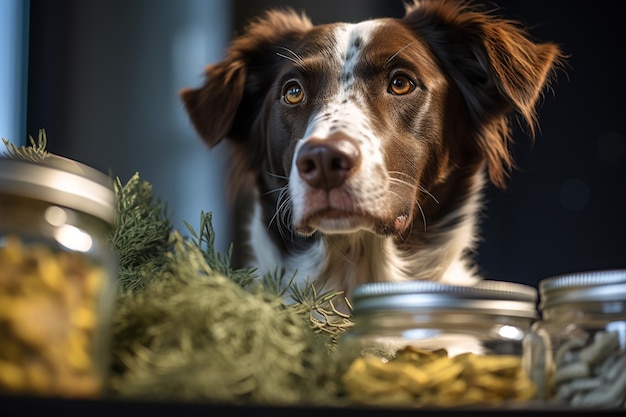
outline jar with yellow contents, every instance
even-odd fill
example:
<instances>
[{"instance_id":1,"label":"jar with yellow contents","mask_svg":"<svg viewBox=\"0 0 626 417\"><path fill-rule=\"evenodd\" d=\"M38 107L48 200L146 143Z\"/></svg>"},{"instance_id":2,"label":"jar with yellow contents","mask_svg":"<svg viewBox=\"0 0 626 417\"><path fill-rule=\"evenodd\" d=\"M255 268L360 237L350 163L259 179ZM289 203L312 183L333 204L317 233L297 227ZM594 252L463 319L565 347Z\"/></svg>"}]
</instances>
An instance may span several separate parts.
<instances>
[{"instance_id":1,"label":"jar with yellow contents","mask_svg":"<svg viewBox=\"0 0 626 417\"><path fill-rule=\"evenodd\" d=\"M95 397L104 394L109 363L111 326L117 271L117 260L107 241L113 227L117 205L112 183L108 176L86 165L54 155L48 155L39 162L0 157L0 393L72 397Z\"/></svg>"},{"instance_id":2,"label":"jar with yellow contents","mask_svg":"<svg viewBox=\"0 0 626 417\"><path fill-rule=\"evenodd\" d=\"M536 314L537 292L535 288L520 284L497 281L483 281L471 286L457 286L431 282L371 283L356 288L352 294L354 326L344 334L343 346L361 350L361 356L351 363L342 380L348 397L357 403L399 406L443 407L508 405L534 402L537 389L525 358L526 338Z\"/></svg>"}]
</instances>

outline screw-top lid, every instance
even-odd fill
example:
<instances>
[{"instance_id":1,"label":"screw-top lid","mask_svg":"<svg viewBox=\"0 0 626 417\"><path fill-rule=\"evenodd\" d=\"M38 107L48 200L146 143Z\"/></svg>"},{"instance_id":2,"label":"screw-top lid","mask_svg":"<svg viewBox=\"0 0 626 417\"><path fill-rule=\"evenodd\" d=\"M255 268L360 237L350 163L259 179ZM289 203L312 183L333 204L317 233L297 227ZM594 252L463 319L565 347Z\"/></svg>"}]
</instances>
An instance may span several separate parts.
<instances>
[{"instance_id":1,"label":"screw-top lid","mask_svg":"<svg viewBox=\"0 0 626 417\"><path fill-rule=\"evenodd\" d=\"M559 304L575 302L614 301L626 301L626 269L613 269L611 270L601 270L564 274L544 279L539 282L539 291L541 299L540 308L541 310L552 307Z\"/></svg>"},{"instance_id":2,"label":"screw-top lid","mask_svg":"<svg viewBox=\"0 0 626 417\"><path fill-rule=\"evenodd\" d=\"M100 171L86 165L67 158L49 154L42 162L34 162L18 159L0 158L0 194L7 194L40 200L74 209L94 216L113 225L117 206L111 179Z\"/></svg>"},{"instance_id":3,"label":"screw-top lid","mask_svg":"<svg viewBox=\"0 0 626 417\"><path fill-rule=\"evenodd\" d=\"M459 286L427 281L395 282L396 283L380 282L360 285L353 290L351 297L355 315L377 311L389 311L396 310L413 311L442 310L455 311L462 310L472 313L492 314L531 318L538 316L536 311L537 293L536 288L526 285L502 281L484 280L470 286Z\"/></svg>"}]
</instances>

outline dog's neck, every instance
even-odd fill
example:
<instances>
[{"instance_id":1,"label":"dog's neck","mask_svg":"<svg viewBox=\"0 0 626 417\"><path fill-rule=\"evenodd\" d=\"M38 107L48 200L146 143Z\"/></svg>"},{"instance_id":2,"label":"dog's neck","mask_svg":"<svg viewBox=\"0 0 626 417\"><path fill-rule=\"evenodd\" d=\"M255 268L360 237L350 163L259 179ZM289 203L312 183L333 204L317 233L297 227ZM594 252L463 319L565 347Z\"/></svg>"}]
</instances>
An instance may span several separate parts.
<instances>
[{"instance_id":1,"label":"dog's neck","mask_svg":"<svg viewBox=\"0 0 626 417\"><path fill-rule=\"evenodd\" d=\"M381 236L365 231L352 234L322 235L318 233L306 238L292 234L280 233L275 223L264 214L261 203L257 200L249 232L253 243L254 263L260 274L271 273L284 268L287 279L295 275L297 285L316 283L317 288L343 291L348 297L353 287L367 282L386 281L430 280L454 284L467 285L479 280L467 256L474 248L476 241L476 222L481 205L481 191L485 182L482 168L472 174L451 179L455 183L444 185L440 193L434 188L433 193L438 199L430 209L425 207L424 220L420 216L414 220L413 230L405 236ZM461 193L446 193L445 189L465 190Z\"/></svg>"}]
</instances>

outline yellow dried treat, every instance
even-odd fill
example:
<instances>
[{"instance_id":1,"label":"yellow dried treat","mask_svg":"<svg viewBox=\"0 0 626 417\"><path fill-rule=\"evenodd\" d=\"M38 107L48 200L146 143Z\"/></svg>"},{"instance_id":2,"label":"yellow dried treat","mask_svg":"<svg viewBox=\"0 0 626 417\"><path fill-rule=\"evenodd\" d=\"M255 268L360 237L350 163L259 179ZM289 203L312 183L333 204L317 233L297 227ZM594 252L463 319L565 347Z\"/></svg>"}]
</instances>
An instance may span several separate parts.
<instances>
[{"instance_id":1,"label":"yellow dried treat","mask_svg":"<svg viewBox=\"0 0 626 417\"><path fill-rule=\"evenodd\" d=\"M447 351L444 349L432 350L420 349L410 345L409 345L396 352L395 361L407 361L415 364L416 363L428 362L433 360L437 358L446 357L448 356Z\"/></svg>"},{"instance_id":2,"label":"yellow dried treat","mask_svg":"<svg viewBox=\"0 0 626 417\"><path fill-rule=\"evenodd\" d=\"M58 261L50 251L42 247L33 248L33 260L36 266L37 274L36 282L41 282L46 285L51 292L59 294L63 292L63 287L65 284L64 274Z\"/></svg>"},{"instance_id":3,"label":"yellow dried treat","mask_svg":"<svg viewBox=\"0 0 626 417\"><path fill-rule=\"evenodd\" d=\"M70 319L71 323L77 327L89 330L94 329L96 325L97 318L95 312L93 308L89 308L85 306L77 307L73 312L70 313Z\"/></svg>"},{"instance_id":4,"label":"yellow dried treat","mask_svg":"<svg viewBox=\"0 0 626 417\"><path fill-rule=\"evenodd\" d=\"M21 297L16 299L13 305L13 310L8 321L10 330L16 339L27 346L34 347L44 347L48 344L58 343L60 338L64 337L65 330L63 313L52 299L42 294L36 294L30 297Z\"/></svg>"},{"instance_id":5,"label":"yellow dried treat","mask_svg":"<svg viewBox=\"0 0 626 417\"><path fill-rule=\"evenodd\" d=\"M485 391L477 387L469 386L466 385L466 389L462 392L453 393L447 391L441 391L438 395L433 397L431 402L428 405L440 407L456 407L488 403L489 401L485 392Z\"/></svg>"},{"instance_id":6,"label":"yellow dried treat","mask_svg":"<svg viewBox=\"0 0 626 417\"><path fill-rule=\"evenodd\" d=\"M458 362L465 361L466 372L470 372L478 374L489 373L496 373L502 375L514 375L521 366L521 358L513 355L478 355L471 353L455 356L454 360Z\"/></svg>"},{"instance_id":7,"label":"yellow dried treat","mask_svg":"<svg viewBox=\"0 0 626 417\"><path fill-rule=\"evenodd\" d=\"M531 379L527 377L526 373L521 369L520 369L515 379L515 384L513 388L513 397L517 400L530 400L536 397L537 391L537 386Z\"/></svg>"},{"instance_id":8,"label":"yellow dried treat","mask_svg":"<svg viewBox=\"0 0 626 417\"><path fill-rule=\"evenodd\" d=\"M457 379L451 383L446 385L439 388L439 392L441 396L456 397L462 395L467 395L467 391L470 389L467 382L463 379Z\"/></svg>"},{"instance_id":9,"label":"yellow dried treat","mask_svg":"<svg viewBox=\"0 0 626 417\"><path fill-rule=\"evenodd\" d=\"M19 391L23 389L26 385L26 376L24 373L22 368L14 362L0 359L0 387L4 387L14 391Z\"/></svg>"},{"instance_id":10,"label":"yellow dried treat","mask_svg":"<svg viewBox=\"0 0 626 417\"><path fill-rule=\"evenodd\" d=\"M104 272L101 268L95 267L90 267L86 272L84 279L84 289L87 296L96 296L101 290L104 280L102 279Z\"/></svg>"},{"instance_id":11,"label":"yellow dried treat","mask_svg":"<svg viewBox=\"0 0 626 417\"><path fill-rule=\"evenodd\" d=\"M5 237L4 238L4 246L0 253L0 260L3 265L20 265L23 260L23 256L25 253L22 243L21 239L14 235L10 235Z\"/></svg>"},{"instance_id":12,"label":"yellow dried treat","mask_svg":"<svg viewBox=\"0 0 626 417\"><path fill-rule=\"evenodd\" d=\"M449 357L441 357L423 365L422 368L431 378L430 386L439 386L439 385L451 383L460 375L464 368L461 364L452 362Z\"/></svg>"},{"instance_id":13,"label":"yellow dried treat","mask_svg":"<svg viewBox=\"0 0 626 417\"><path fill-rule=\"evenodd\" d=\"M90 341L86 335L80 332L73 332L68 335L66 342L67 362L71 367L73 369L77 371L89 371L92 365L92 362L89 353Z\"/></svg>"},{"instance_id":14,"label":"yellow dried treat","mask_svg":"<svg viewBox=\"0 0 626 417\"><path fill-rule=\"evenodd\" d=\"M367 399L367 403L370 405L385 406L409 406L414 404L414 396L407 392L402 390L398 390L382 395L378 395L372 396Z\"/></svg>"},{"instance_id":15,"label":"yellow dried treat","mask_svg":"<svg viewBox=\"0 0 626 417\"><path fill-rule=\"evenodd\" d=\"M347 391L351 397L359 399L365 399L368 397L381 394L391 394L398 391L400 387L398 383L389 379L382 379L378 376L374 375L371 371L377 365L372 366L375 360L382 363L380 359L376 358L357 358L351 365L342 378L343 383Z\"/></svg>"},{"instance_id":16,"label":"yellow dried treat","mask_svg":"<svg viewBox=\"0 0 626 417\"><path fill-rule=\"evenodd\" d=\"M507 397L511 392L512 385L512 380L508 378L501 378L492 374L486 373L480 374L473 374L470 380L471 384L475 386L483 389L484 391L493 393L503 398Z\"/></svg>"},{"instance_id":17,"label":"yellow dried treat","mask_svg":"<svg viewBox=\"0 0 626 417\"><path fill-rule=\"evenodd\" d=\"M48 364L41 360L34 358L22 364L23 366L23 372L26 378L28 389L37 394L47 394L53 389L54 377Z\"/></svg>"},{"instance_id":18,"label":"yellow dried treat","mask_svg":"<svg viewBox=\"0 0 626 417\"><path fill-rule=\"evenodd\" d=\"M407 391L415 395L419 395L423 393L427 386L431 383L431 379L428 373L416 365L407 363L402 366L398 373L398 382Z\"/></svg>"},{"instance_id":19,"label":"yellow dried treat","mask_svg":"<svg viewBox=\"0 0 626 417\"><path fill-rule=\"evenodd\" d=\"M84 396L98 395L102 389L101 376L91 354L95 349L95 332L98 325L97 311L99 292L107 278L104 269L91 265L87 257L80 253L56 252L42 245L26 245L15 236L6 236L0 249L0 391L23 392L47 395Z\"/></svg>"},{"instance_id":20,"label":"yellow dried treat","mask_svg":"<svg viewBox=\"0 0 626 417\"><path fill-rule=\"evenodd\" d=\"M383 360L379 358L373 357L362 358L365 365L365 373L374 377L378 379L385 380L396 380L399 373L403 369L403 365L395 362L391 362Z\"/></svg>"},{"instance_id":21,"label":"yellow dried treat","mask_svg":"<svg viewBox=\"0 0 626 417\"><path fill-rule=\"evenodd\" d=\"M477 355L469 353L450 358L445 351L428 352L409 347L398 350L395 359L387 361L372 357L360 358L354 361L344 376L343 381L347 393L353 401L372 405L398 405L452 407L474 404L499 404L506 401L532 399L536 391L535 386L522 369L520 357L505 355Z\"/></svg>"}]
</instances>

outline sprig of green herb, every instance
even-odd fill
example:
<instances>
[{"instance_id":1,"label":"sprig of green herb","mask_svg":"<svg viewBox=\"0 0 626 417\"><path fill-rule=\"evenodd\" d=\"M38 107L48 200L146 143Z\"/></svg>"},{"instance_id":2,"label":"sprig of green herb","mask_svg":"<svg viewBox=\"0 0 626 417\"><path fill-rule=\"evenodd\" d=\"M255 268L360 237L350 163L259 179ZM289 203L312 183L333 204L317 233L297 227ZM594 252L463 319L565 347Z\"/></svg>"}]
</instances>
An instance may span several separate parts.
<instances>
[{"instance_id":1,"label":"sprig of green herb","mask_svg":"<svg viewBox=\"0 0 626 417\"><path fill-rule=\"evenodd\" d=\"M39 163L44 161L49 154L46 149L47 145L47 137L44 129L40 128L37 143L31 135L28 136L30 146L22 146L18 147L9 140L2 137L3 141L7 150L4 154L4 156L15 159L20 159Z\"/></svg>"}]
</instances>

